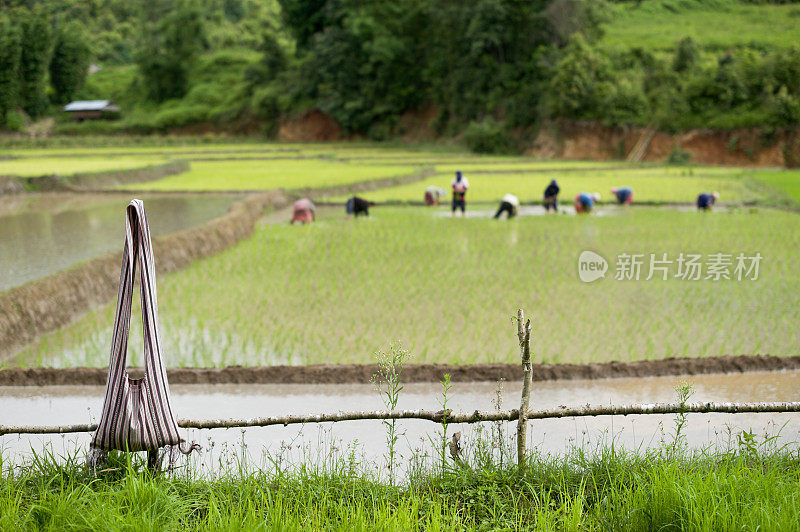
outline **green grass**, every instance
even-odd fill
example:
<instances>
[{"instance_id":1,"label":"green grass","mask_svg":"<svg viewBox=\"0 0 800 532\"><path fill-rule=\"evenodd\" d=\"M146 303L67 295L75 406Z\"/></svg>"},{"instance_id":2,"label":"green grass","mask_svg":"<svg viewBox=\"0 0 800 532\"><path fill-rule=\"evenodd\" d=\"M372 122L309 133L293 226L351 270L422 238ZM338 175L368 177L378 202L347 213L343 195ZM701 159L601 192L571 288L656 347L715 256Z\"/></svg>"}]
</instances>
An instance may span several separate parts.
<instances>
[{"instance_id":1,"label":"green grass","mask_svg":"<svg viewBox=\"0 0 800 532\"><path fill-rule=\"evenodd\" d=\"M146 184L146 189L154 191L169 191L173 190L190 191L263 190L280 188L291 189L297 188L334 186L382 178L414 174L419 169L411 165L375 165L315 160L280 160L276 161L193 161L190 171ZM121 187L121 189L142 189L143 185L139 183Z\"/></svg>"},{"instance_id":2,"label":"green grass","mask_svg":"<svg viewBox=\"0 0 800 532\"><path fill-rule=\"evenodd\" d=\"M7 530L261 530L614 530L797 530L800 522L800 466L796 452L724 453L662 457L656 454L640 456L605 450L590 458L577 450L562 458L543 457L532 459L523 475L512 465L483 460L461 469L418 470L400 487L379 481L359 464L344 459L329 466L300 465L286 471L241 469L237 474L206 478L190 473L153 477L136 462L128 462L114 454L108 471L95 478L73 459L61 464L51 457L37 458L25 467L12 470L4 466L0 480L0 529Z\"/></svg>"},{"instance_id":3,"label":"green grass","mask_svg":"<svg viewBox=\"0 0 800 532\"><path fill-rule=\"evenodd\" d=\"M610 47L623 49L640 48L653 51L662 50L674 50L681 39L690 36L702 47L716 51L723 51L732 47L749 46L765 49L796 46L800 39L800 6L795 4L785 5L755 5L737 0L645 0L641 2L624 2L613 7L611 20L605 27L605 34L601 43Z\"/></svg>"},{"instance_id":4,"label":"green grass","mask_svg":"<svg viewBox=\"0 0 800 532\"><path fill-rule=\"evenodd\" d=\"M600 192L605 200L611 200L610 188L616 186L631 186L634 190L634 201L660 203L693 203L700 192L720 191L722 202L756 201L765 198L757 190L753 190L742 177L750 175L737 168L709 167L652 167L612 170L592 169L582 170L567 166L559 167L569 171L558 170L559 166L554 166L553 172L521 173L477 173L472 175L464 171L470 182L468 200L475 202L497 202L506 193L514 193L525 203L535 202L540 204L544 189L552 178L556 178L561 186L561 201L569 204L578 192ZM423 199L425 187L431 185L450 190L451 174L440 174L423 181L375 191L363 195L375 201L419 201ZM331 201L343 201L347 195L332 196ZM490 172L505 165L482 167Z\"/></svg>"},{"instance_id":5,"label":"green grass","mask_svg":"<svg viewBox=\"0 0 800 532\"><path fill-rule=\"evenodd\" d=\"M116 157L108 157L88 156L77 158L31 158L0 160L0 175L8 175L28 177L35 177L52 174L69 175L78 173L141 168L167 160L161 157L134 156Z\"/></svg>"},{"instance_id":6,"label":"green grass","mask_svg":"<svg viewBox=\"0 0 800 532\"><path fill-rule=\"evenodd\" d=\"M677 357L751 354L796 355L800 337L800 279L796 274L800 256L800 217L790 212L745 209L707 214L641 207L615 216L561 216L520 218L509 222L477 218L452 220L443 209L376 207L370 220L346 220L339 209L321 212L319 222L310 226L261 225L251 238L222 253L191 265L184 271L160 277L158 286L164 348L169 366L203 366L335 363L370 363L373 352L398 339L415 355L415 363L459 363L518 362L518 348L511 317L517 308L524 307L534 319L534 359L538 362L596 362ZM668 254L674 261L680 253L762 254L758 281L645 280L649 261L644 264L641 281L614 281L616 257L621 253ZM114 309L110 303L35 343L20 354L17 365L105 367ZM591 284L580 283L577 274L577 256L586 249L600 253L611 262L607 278ZM141 360L140 333L132 333L131 360Z\"/></svg>"}]
</instances>

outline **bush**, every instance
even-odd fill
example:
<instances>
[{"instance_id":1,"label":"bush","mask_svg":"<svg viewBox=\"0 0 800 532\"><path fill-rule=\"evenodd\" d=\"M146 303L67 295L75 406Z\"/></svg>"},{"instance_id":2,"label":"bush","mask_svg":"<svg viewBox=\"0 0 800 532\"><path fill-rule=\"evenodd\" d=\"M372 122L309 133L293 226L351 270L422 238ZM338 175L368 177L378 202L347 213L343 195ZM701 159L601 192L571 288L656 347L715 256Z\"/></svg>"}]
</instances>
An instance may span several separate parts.
<instances>
[{"instance_id":1,"label":"bush","mask_svg":"<svg viewBox=\"0 0 800 532\"><path fill-rule=\"evenodd\" d=\"M468 149L476 153L502 154L513 153L517 151L514 142L505 130L502 125L491 118L487 118L480 122L471 122L467 127L463 136L464 142Z\"/></svg>"},{"instance_id":2,"label":"bush","mask_svg":"<svg viewBox=\"0 0 800 532\"><path fill-rule=\"evenodd\" d=\"M667 164L680 165L688 164L691 158L691 154L678 146L674 146L671 151L667 159Z\"/></svg>"},{"instance_id":3,"label":"bush","mask_svg":"<svg viewBox=\"0 0 800 532\"><path fill-rule=\"evenodd\" d=\"M5 123L4 127L9 131L19 132L23 130L25 126L25 122L24 118L18 111L14 110L9 110L6 114L5 119Z\"/></svg>"}]
</instances>

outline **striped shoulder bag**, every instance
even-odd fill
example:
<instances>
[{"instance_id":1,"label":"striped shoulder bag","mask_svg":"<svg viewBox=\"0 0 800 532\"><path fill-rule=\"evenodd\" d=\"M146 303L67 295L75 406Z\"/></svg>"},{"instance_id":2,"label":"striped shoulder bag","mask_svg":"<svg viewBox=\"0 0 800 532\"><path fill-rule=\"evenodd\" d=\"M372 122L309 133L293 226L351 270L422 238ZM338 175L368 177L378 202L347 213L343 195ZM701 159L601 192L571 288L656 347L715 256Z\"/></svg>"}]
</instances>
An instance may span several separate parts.
<instances>
[{"instance_id":1,"label":"striped shoulder bag","mask_svg":"<svg viewBox=\"0 0 800 532\"><path fill-rule=\"evenodd\" d=\"M94 466L109 450L132 451L149 451L149 464L156 468L161 459L156 457L160 448L167 447L172 465L177 457L176 450L186 454L200 447L193 443L187 450L183 449L184 440L180 435L171 404L168 381L159 338L155 268L150 233L144 206L141 200L133 199L126 209L126 231L104 404L99 425L92 438L89 462ZM126 359L134 282L137 260L139 265L145 361L144 378L131 380L126 370Z\"/></svg>"}]
</instances>

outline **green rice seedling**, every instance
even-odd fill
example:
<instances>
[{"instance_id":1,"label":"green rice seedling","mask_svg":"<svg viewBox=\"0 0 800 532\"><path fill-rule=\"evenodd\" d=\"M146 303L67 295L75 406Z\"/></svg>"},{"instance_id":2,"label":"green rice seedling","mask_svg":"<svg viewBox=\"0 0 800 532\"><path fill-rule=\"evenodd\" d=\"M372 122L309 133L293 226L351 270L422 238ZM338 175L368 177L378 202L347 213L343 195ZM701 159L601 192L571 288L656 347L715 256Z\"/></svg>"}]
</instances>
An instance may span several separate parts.
<instances>
[{"instance_id":1,"label":"green rice seedling","mask_svg":"<svg viewBox=\"0 0 800 532\"><path fill-rule=\"evenodd\" d=\"M218 191L231 190L267 190L281 188L288 189L326 187L390 177L409 175L418 170L416 166L382 165L372 165L334 161L308 160L287 160L265 161L231 160L227 161L193 161L191 171L148 183L147 190L164 191L176 190L189 191L212 190ZM125 189L142 189L141 183L119 187Z\"/></svg>"},{"instance_id":2,"label":"green rice seedling","mask_svg":"<svg viewBox=\"0 0 800 532\"><path fill-rule=\"evenodd\" d=\"M498 202L505 193L515 193L522 203L541 203L544 189L551 179L557 179L561 187L560 202L564 205L571 205L574 196L581 192L600 192L607 202L611 201L610 192L611 187L626 185L634 188L634 202L657 203L693 203L701 192L719 191L723 202L750 202L765 199L765 194L748 186L741 168L700 168L692 175L685 175L685 170L673 167L635 168L616 170L593 169L585 170L555 167L551 172L527 173L523 170L517 173L495 172L495 166L482 166L484 171L472 175L466 174L470 181L470 188L467 194L468 202ZM440 174L422 181L379 190L370 193L369 198L375 201L390 202L422 202L426 186L437 186L449 191L452 174ZM345 201L345 195L331 197L330 201Z\"/></svg>"},{"instance_id":3,"label":"green rice seedling","mask_svg":"<svg viewBox=\"0 0 800 532\"><path fill-rule=\"evenodd\" d=\"M466 363L517 362L517 346L507 327L508 310L524 306L534 317L538 330L548 331L534 340L544 363L653 359L675 356L739 355L747 353L796 354L800 337L800 281L795 274L800 255L800 220L795 213L769 210L702 213L653 208L632 209L613 216L577 216L523 217L507 222L481 218L451 219L445 209L378 207L369 219L347 220L343 212L321 211L318 223L303 227L271 223L258 227L253 236L222 253L197 262L182 271L159 277L158 287L163 340L169 365L369 363L375 351L394 338L403 342L420 363ZM93 311L66 328L44 337L21 352L12 364L105 366L114 306L110 304ZM679 254L718 254L762 256L757 280L709 279L705 268L697 281L676 277ZM595 251L610 263L605 278L586 284L578 278L578 257L583 250ZM619 255L641 254L640 280L618 279ZM647 280L651 257L660 258L665 252L672 261L666 281L658 274ZM131 333L131 353L141 353L141 334Z\"/></svg>"}]
</instances>

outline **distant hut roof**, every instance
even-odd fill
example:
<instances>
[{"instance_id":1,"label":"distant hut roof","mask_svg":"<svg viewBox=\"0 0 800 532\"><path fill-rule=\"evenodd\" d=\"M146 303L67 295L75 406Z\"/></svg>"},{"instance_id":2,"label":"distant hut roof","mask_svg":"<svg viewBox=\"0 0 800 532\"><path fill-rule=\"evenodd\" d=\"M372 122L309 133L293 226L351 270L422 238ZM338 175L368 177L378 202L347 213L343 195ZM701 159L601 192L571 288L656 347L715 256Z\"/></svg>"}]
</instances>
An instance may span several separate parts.
<instances>
[{"instance_id":1,"label":"distant hut roof","mask_svg":"<svg viewBox=\"0 0 800 532\"><path fill-rule=\"evenodd\" d=\"M85 111L96 111L119 112L120 108L109 100L88 100L84 101L75 101L71 102L64 107L64 112Z\"/></svg>"}]
</instances>

